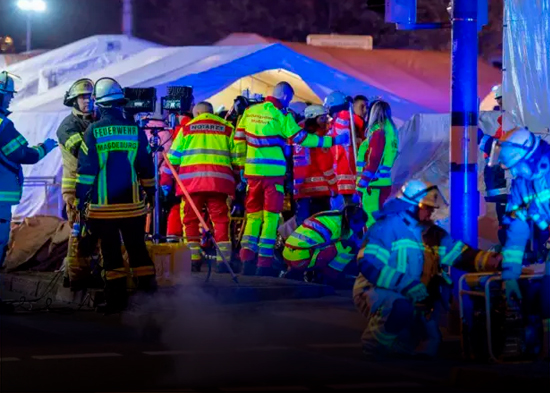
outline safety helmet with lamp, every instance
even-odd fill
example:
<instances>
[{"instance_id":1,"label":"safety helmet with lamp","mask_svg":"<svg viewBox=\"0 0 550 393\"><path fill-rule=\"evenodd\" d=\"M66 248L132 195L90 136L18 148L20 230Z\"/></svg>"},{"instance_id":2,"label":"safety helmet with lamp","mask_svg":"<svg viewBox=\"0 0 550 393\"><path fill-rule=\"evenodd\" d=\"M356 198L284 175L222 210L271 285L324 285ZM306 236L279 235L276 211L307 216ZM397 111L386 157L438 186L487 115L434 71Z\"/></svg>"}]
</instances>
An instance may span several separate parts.
<instances>
[{"instance_id":1,"label":"safety helmet with lamp","mask_svg":"<svg viewBox=\"0 0 550 393\"><path fill-rule=\"evenodd\" d=\"M346 104L348 101L347 96L343 93L339 91L334 91L327 96L324 101L323 106L328 109Z\"/></svg>"},{"instance_id":2,"label":"safety helmet with lamp","mask_svg":"<svg viewBox=\"0 0 550 393\"><path fill-rule=\"evenodd\" d=\"M499 140L494 140L492 146L488 166L494 166L500 164L505 169L510 169L523 160L528 160L538 148L540 143L540 138L529 131L525 128L521 128L507 133Z\"/></svg>"},{"instance_id":3,"label":"safety helmet with lamp","mask_svg":"<svg viewBox=\"0 0 550 393\"><path fill-rule=\"evenodd\" d=\"M0 94L14 94L18 92L15 89L15 79L20 79L19 77L10 73L6 71L2 71L0 74Z\"/></svg>"},{"instance_id":4,"label":"safety helmet with lamp","mask_svg":"<svg viewBox=\"0 0 550 393\"><path fill-rule=\"evenodd\" d=\"M96 81L93 91L92 96L96 104L100 106L106 105L110 105L116 103L122 103L126 102L123 90L119 83L115 80L111 78L105 77L107 78L102 78Z\"/></svg>"},{"instance_id":5,"label":"safety helmet with lamp","mask_svg":"<svg viewBox=\"0 0 550 393\"><path fill-rule=\"evenodd\" d=\"M431 207L437 209L444 205L447 206L448 204L443 195L437 186L431 183L416 179L413 179L404 184L398 193L396 197L401 200L415 206L421 207Z\"/></svg>"},{"instance_id":6,"label":"safety helmet with lamp","mask_svg":"<svg viewBox=\"0 0 550 393\"><path fill-rule=\"evenodd\" d=\"M304 114L305 118L308 119L313 119L319 117L317 116L322 116L327 114L327 111L325 107L321 105L310 105L305 109Z\"/></svg>"},{"instance_id":7,"label":"safety helmet with lamp","mask_svg":"<svg viewBox=\"0 0 550 393\"><path fill-rule=\"evenodd\" d=\"M84 79L80 79L73 83L72 85L66 93L64 98L64 102L63 102L65 106L72 107L75 99L79 96L84 95L93 94L94 90L94 84L92 80L85 78Z\"/></svg>"}]
</instances>

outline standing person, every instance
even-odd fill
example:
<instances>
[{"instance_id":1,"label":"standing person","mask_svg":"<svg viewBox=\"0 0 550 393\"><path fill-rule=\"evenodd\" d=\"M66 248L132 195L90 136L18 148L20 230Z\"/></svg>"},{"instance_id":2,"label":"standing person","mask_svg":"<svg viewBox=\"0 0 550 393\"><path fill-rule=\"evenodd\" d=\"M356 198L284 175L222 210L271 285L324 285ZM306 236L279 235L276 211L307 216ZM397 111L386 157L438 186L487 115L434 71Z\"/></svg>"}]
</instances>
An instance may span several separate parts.
<instances>
[{"instance_id":1,"label":"standing person","mask_svg":"<svg viewBox=\"0 0 550 393\"><path fill-rule=\"evenodd\" d=\"M505 170L500 165L491 166L488 164L489 155L485 153L486 164L484 168L483 175L486 191L484 200L488 203L494 203L497 217L499 225L498 230L498 238L501 245L504 245L506 241L506 225L504 221L506 210L506 206L508 198L509 186ZM481 152L490 151L491 147L488 143L489 141L498 140L504 137L507 132L511 132L518 128L512 125L511 116L507 113L503 111L502 92L502 86L498 85L494 91L495 97L501 114L497 119L499 126L493 137L484 134L478 128L478 144Z\"/></svg>"},{"instance_id":2,"label":"standing person","mask_svg":"<svg viewBox=\"0 0 550 393\"><path fill-rule=\"evenodd\" d=\"M84 132L92 121L93 115L93 101L91 97L93 90L93 82L89 79L78 79L65 94L64 105L72 109L72 113L65 118L58 128L57 135L60 145L63 163L62 188L62 195L69 224L72 226L77 218L76 199L76 174L79 154ZM80 243L76 237L70 235L67 256L64 261L65 269L64 286L76 289L85 287L90 274L90 257L96 249L97 242L91 233L90 238Z\"/></svg>"},{"instance_id":3,"label":"standing person","mask_svg":"<svg viewBox=\"0 0 550 393\"><path fill-rule=\"evenodd\" d=\"M319 137L301 129L285 110L295 94L288 82L281 82L274 87L273 96L268 96L264 102L249 107L244 113L237 128L235 140L238 151L246 151L246 159L243 175L248 184L248 193L246 201L247 220L242 241L241 257L244 274L251 275L256 269L256 255L258 255L256 275L274 275L275 271L272 267L279 216L283 207L286 164L284 149L289 139L292 143L308 147L330 148L333 144L349 144L349 133L334 137Z\"/></svg>"},{"instance_id":4,"label":"standing person","mask_svg":"<svg viewBox=\"0 0 550 393\"><path fill-rule=\"evenodd\" d=\"M57 146L57 142L49 138L37 146L29 147L27 140L16 130L12 121L8 119L9 113L8 108L16 92L14 77L3 70L0 74L0 267L2 266L7 250L9 240L12 211L12 206L17 205L20 201L22 194L23 179L22 164L32 165L38 162Z\"/></svg>"},{"instance_id":5,"label":"standing person","mask_svg":"<svg viewBox=\"0 0 550 393\"><path fill-rule=\"evenodd\" d=\"M199 102L193 109L193 120L187 123L172 145L168 157L170 162L178 172L179 176L190 195L193 202L200 211L205 207L214 228L214 237L226 261L230 263L232 255L231 244L229 237L229 211L228 198L235 196L236 180L239 176L241 168L238 163L234 140L235 135L233 126L227 121L213 114L213 106L207 102ZM184 238L191 250L192 262L197 269L201 262L200 247L201 233L198 219L189 202L184 201L183 223L184 227ZM161 186L170 188L173 182L172 175L163 173L161 177ZM228 269L222 261L222 257L217 255L217 268L219 273L227 273ZM176 195L181 198L184 192L177 186Z\"/></svg>"},{"instance_id":6,"label":"standing person","mask_svg":"<svg viewBox=\"0 0 550 393\"><path fill-rule=\"evenodd\" d=\"M142 188L146 193L148 201L153 205L155 188L153 162L145 132L132 121L123 117L123 106L126 102L121 86L112 78L101 78L95 84L93 97L100 112L100 119L89 126L85 133L78 160L76 191L78 211L86 210L87 220L91 230L100 238L105 272L105 304L100 307L105 313L121 312L127 305L127 274L124 266L121 247L121 236L129 258L131 272L137 283L137 289L149 292L156 290L155 269L145 243L145 226L146 200Z\"/></svg>"},{"instance_id":7,"label":"standing person","mask_svg":"<svg viewBox=\"0 0 550 393\"><path fill-rule=\"evenodd\" d=\"M358 152L357 173L357 189L363 209L368 215L367 228L374 224L373 212L379 211L390 194L392 186L391 171L398 154L398 142L397 129L391 117L391 110L389 104L383 101L375 101L370 108L366 140L362 142Z\"/></svg>"},{"instance_id":8,"label":"standing person","mask_svg":"<svg viewBox=\"0 0 550 393\"><path fill-rule=\"evenodd\" d=\"M340 197L334 202L336 208L340 208L347 204L353 203L353 196L356 191L356 164L351 139L347 145L332 147L332 152L334 159L334 167L337 184L337 192ZM349 105L348 98L342 93L338 91L334 91L325 98L324 105L332 119L329 135L333 137L346 134L351 136L351 127ZM356 144L357 148L361 143L363 139L364 119L354 113L353 119L355 131Z\"/></svg>"},{"instance_id":9,"label":"standing person","mask_svg":"<svg viewBox=\"0 0 550 393\"><path fill-rule=\"evenodd\" d=\"M353 112L358 118L363 120L363 126L361 130L357 130L357 134L361 137L365 134L366 118L368 113L369 103L368 99L363 95L356 95L353 100Z\"/></svg>"},{"instance_id":10,"label":"standing person","mask_svg":"<svg viewBox=\"0 0 550 393\"><path fill-rule=\"evenodd\" d=\"M296 225L300 226L309 217L316 213L330 210L330 197L336 194L336 180L333 168L333 157L330 149L322 148L307 148L296 144L293 148L293 189L297 207L296 212ZM305 121L302 126L308 133L323 137L328 133L328 115L326 109L320 105L310 105L305 110Z\"/></svg>"},{"instance_id":11,"label":"standing person","mask_svg":"<svg viewBox=\"0 0 550 393\"><path fill-rule=\"evenodd\" d=\"M377 222L367 230L363 246L358 255L359 274L353 289L354 302L359 311L368 318L367 327L362 336L363 351L366 356L373 357L397 354L435 356L441 340L438 324L438 314L443 303L449 301L442 294L449 291L442 291L444 286L452 284L448 271L450 267L455 266L462 270L475 271L495 271L503 258L498 254L480 251L450 237L448 233L431 221L432 215L445 201L437 186L418 180L411 180L402 187L396 198L389 200L377 214Z\"/></svg>"}]
</instances>

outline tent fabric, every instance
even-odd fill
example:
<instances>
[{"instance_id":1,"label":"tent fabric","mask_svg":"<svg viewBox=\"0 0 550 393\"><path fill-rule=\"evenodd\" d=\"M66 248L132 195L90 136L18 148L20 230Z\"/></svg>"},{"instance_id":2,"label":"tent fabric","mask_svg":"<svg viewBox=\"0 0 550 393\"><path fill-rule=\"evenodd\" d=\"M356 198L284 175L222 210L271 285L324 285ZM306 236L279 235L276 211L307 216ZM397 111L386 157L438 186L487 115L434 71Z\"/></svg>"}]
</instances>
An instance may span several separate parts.
<instances>
[{"instance_id":1,"label":"tent fabric","mask_svg":"<svg viewBox=\"0 0 550 393\"><path fill-rule=\"evenodd\" d=\"M538 133L548 133L550 129L550 74L550 0L527 1L521 0L505 0L504 29L504 63L502 67L506 70L503 74L503 106L509 112L522 124L526 126L532 131Z\"/></svg>"},{"instance_id":2,"label":"tent fabric","mask_svg":"<svg viewBox=\"0 0 550 393\"><path fill-rule=\"evenodd\" d=\"M24 61L18 62L7 67L8 71L22 78L21 86L18 86L18 91L14 103L36 94L46 92L49 88L68 81L72 82L88 74L94 70L103 68L109 65L120 61L147 48L160 46L141 39L119 35L97 35L77 41L68 45L49 51Z\"/></svg>"}]
</instances>

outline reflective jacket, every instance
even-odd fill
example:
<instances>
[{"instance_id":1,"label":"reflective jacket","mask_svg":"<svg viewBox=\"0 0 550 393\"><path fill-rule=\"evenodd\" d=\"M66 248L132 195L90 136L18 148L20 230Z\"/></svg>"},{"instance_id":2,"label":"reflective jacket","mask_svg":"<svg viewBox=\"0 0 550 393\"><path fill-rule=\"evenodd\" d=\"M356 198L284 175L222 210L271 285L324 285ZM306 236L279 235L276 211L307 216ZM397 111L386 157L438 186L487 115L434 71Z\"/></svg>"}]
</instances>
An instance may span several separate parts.
<instances>
[{"instance_id":1,"label":"reflective jacket","mask_svg":"<svg viewBox=\"0 0 550 393\"><path fill-rule=\"evenodd\" d=\"M480 271L484 269L490 253L471 248L463 242L452 239L448 233L434 224L430 225L420 223L415 220L406 212L411 205L398 199L392 199L385 204L382 210L378 212L375 225L369 228L365 237L365 247L359 252L358 261L360 273L356 280L354 287L354 294L361 291L370 286L385 288L405 295L414 286L421 282L427 286L430 280L436 275L442 275L450 284L450 279L445 270L451 266L457 266L463 270L475 270Z\"/></svg>"},{"instance_id":2,"label":"reflective jacket","mask_svg":"<svg viewBox=\"0 0 550 393\"><path fill-rule=\"evenodd\" d=\"M246 152L246 161L240 161L244 166L244 177L284 177L287 165L284 152L288 140L295 144L307 147L319 147L328 148L332 146L332 138L326 137L319 137L308 133L297 125L292 115L284 112L280 102L272 97L267 97L265 102L253 105L246 109L238 125L235 138L237 152Z\"/></svg>"},{"instance_id":3,"label":"reflective jacket","mask_svg":"<svg viewBox=\"0 0 550 393\"><path fill-rule=\"evenodd\" d=\"M333 159L331 150L324 148L309 148L296 145L293 148L293 190L295 199L326 196L330 196L336 193L336 180L333 168ZM320 136L324 136L324 132L317 126L315 130L307 130Z\"/></svg>"},{"instance_id":4,"label":"reflective jacket","mask_svg":"<svg viewBox=\"0 0 550 393\"><path fill-rule=\"evenodd\" d=\"M143 216L146 212L145 200L143 191L150 195L155 190L153 161L147 139L144 131L136 126L134 122L124 118L122 112L117 108L108 109L100 108L101 116L100 120L91 124L85 132L78 160L76 192L78 210L83 210L85 204L89 202L88 213L88 218L111 219Z\"/></svg>"},{"instance_id":5,"label":"reflective jacket","mask_svg":"<svg viewBox=\"0 0 550 393\"><path fill-rule=\"evenodd\" d=\"M391 171L396 159L398 151L398 141L397 132L390 120L386 122L382 130L377 123L368 132L366 140L362 142L358 152L357 173L357 189L362 192L367 186L379 187L392 186Z\"/></svg>"},{"instance_id":6,"label":"reflective jacket","mask_svg":"<svg viewBox=\"0 0 550 393\"><path fill-rule=\"evenodd\" d=\"M356 166L353 152L353 148L350 141L350 145L340 146L333 146L331 150L334 158L334 168L336 176L338 194L345 195L351 195L355 193L356 185ZM336 114L332 121L331 128L329 134L332 137L346 133L350 133L350 115L348 110L344 110ZM362 136L358 135L359 131L363 129L364 125L364 121L358 116L354 114L354 119L357 139L363 140Z\"/></svg>"},{"instance_id":7,"label":"reflective jacket","mask_svg":"<svg viewBox=\"0 0 550 393\"><path fill-rule=\"evenodd\" d=\"M548 229L550 222L550 169L541 177L534 180L530 180L520 177L512 179L511 189L506 210L508 224L506 242L503 248L503 279L516 279L520 276L525 248L530 238L531 233L531 229L528 222L531 220L542 230ZM546 156L550 159L550 145L541 139L538 153L541 157Z\"/></svg>"},{"instance_id":8,"label":"reflective jacket","mask_svg":"<svg viewBox=\"0 0 550 393\"><path fill-rule=\"evenodd\" d=\"M297 263L301 262L308 263L308 268L313 267L320 252L324 249L331 246L335 246L338 253L334 260L330 262L328 266L338 271L343 271L347 264L354 259L358 248L347 245L346 241L354 236L351 230L347 233L342 233L342 215L340 211L327 211L318 213L304 221L304 223L295 230L286 241L283 253L283 257L288 260ZM342 244L343 240L346 246Z\"/></svg>"},{"instance_id":9,"label":"reflective jacket","mask_svg":"<svg viewBox=\"0 0 550 393\"><path fill-rule=\"evenodd\" d=\"M78 153L79 153L83 135L91 120L91 116L87 117L83 116L80 112L73 108L73 113L66 117L59 126L57 132L57 138L59 142L62 155L63 164L62 189L63 200L66 201L69 196L75 197L76 179L76 175L78 160Z\"/></svg>"},{"instance_id":10,"label":"reflective jacket","mask_svg":"<svg viewBox=\"0 0 550 393\"><path fill-rule=\"evenodd\" d=\"M12 121L7 118L9 112L0 110L0 204L9 205L17 205L20 201L22 193L23 175L21 164L35 164L47 154L42 144L34 147L29 147L26 139L16 130Z\"/></svg>"},{"instance_id":11,"label":"reflective jacket","mask_svg":"<svg viewBox=\"0 0 550 393\"><path fill-rule=\"evenodd\" d=\"M237 155L234 142L234 127L228 122L213 114L203 113L192 120L185 125L174 141L168 154L168 159L177 171L183 184L190 193L201 192L219 192L233 196L235 192L235 177L239 174L240 168L237 162ZM161 185L172 185L172 173L168 170L161 173ZM177 197L184 194L178 186L176 190Z\"/></svg>"}]
</instances>

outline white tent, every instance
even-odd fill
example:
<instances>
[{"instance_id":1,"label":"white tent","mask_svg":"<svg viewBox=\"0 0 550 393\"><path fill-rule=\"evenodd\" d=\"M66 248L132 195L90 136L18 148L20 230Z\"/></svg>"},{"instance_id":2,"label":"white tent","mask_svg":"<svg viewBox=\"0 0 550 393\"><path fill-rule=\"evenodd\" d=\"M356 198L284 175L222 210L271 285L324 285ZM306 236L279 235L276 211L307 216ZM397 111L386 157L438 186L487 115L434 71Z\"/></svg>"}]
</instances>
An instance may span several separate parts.
<instances>
[{"instance_id":1,"label":"white tent","mask_svg":"<svg viewBox=\"0 0 550 393\"><path fill-rule=\"evenodd\" d=\"M158 45L147 41L121 35L97 35L77 41L68 45L49 51L20 62L8 66L6 70L22 78L19 86L17 86L18 92L13 104L33 95L43 93L56 85L75 80L84 76L95 70L100 69L124 59L147 48L158 47Z\"/></svg>"}]
</instances>

